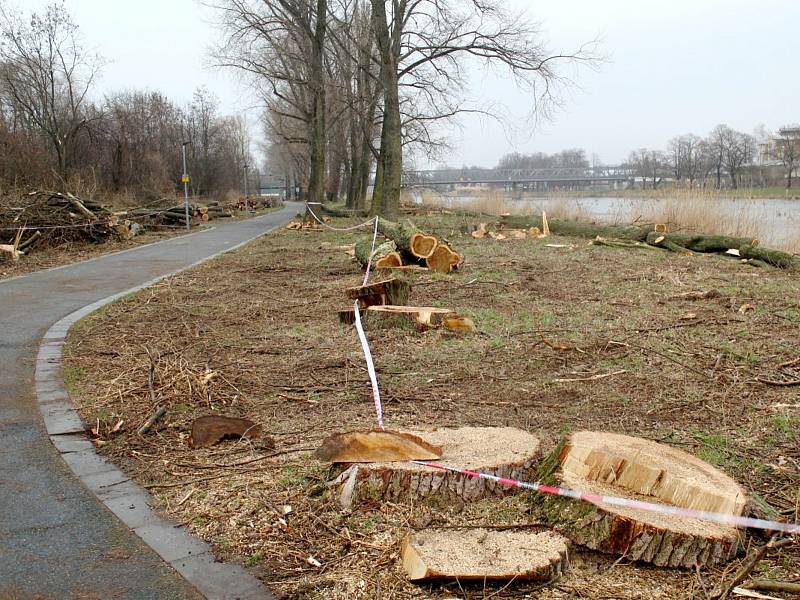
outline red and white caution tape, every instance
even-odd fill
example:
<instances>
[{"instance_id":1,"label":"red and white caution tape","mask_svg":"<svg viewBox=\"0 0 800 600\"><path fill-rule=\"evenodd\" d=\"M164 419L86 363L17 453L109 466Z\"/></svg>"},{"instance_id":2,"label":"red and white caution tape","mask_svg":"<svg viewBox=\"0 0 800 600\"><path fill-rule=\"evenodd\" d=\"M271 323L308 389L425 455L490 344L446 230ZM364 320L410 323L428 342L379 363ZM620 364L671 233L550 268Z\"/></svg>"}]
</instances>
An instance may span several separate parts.
<instances>
[{"instance_id":1,"label":"red and white caution tape","mask_svg":"<svg viewBox=\"0 0 800 600\"><path fill-rule=\"evenodd\" d=\"M378 428L384 430L383 414L379 388L374 365L368 342L362 326L358 301L354 302L355 323L367 365L368 374L371 382Z\"/></svg>"},{"instance_id":2,"label":"red and white caution tape","mask_svg":"<svg viewBox=\"0 0 800 600\"><path fill-rule=\"evenodd\" d=\"M490 474L452 467L436 463L420 461L411 461L412 463L444 471L454 472L469 478L478 478L491 480L506 486L523 488L546 494L562 496L595 504L604 504L638 509L651 512L720 523L742 528L748 528L777 531L792 534L800 534L800 524L795 524L744 517L723 513L704 511L648 502L626 498L593 494L572 489L527 482L495 476Z\"/></svg>"}]
</instances>

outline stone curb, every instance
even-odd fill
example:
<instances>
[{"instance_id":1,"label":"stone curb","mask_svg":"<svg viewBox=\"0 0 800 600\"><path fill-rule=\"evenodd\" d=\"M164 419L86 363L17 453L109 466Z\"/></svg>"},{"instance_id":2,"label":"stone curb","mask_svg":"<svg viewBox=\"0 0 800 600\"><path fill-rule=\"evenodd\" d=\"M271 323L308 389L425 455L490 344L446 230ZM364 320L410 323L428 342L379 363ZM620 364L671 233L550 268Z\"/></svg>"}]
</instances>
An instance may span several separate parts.
<instances>
[{"instance_id":1,"label":"stone curb","mask_svg":"<svg viewBox=\"0 0 800 600\"><path fill-rule=\"evenodd\" d=\"M35 367L35 393L48 435L61 457L82 483L117 517L209 600L275 600L273 596L261 582L240 566L218 562L207 543L194 536L184 527L157 514L151 507L153 499L147 491L131 480L114 465L98 454L86 434L86 429L64 385L62 374L63 348L68 331L76 322L100 308L128 295L149 287L162 280L243 246L283 225L294 213L290 209L285 219L274 226L240 243L208 256L199 261L88 305L64 317L49 328L40 345Z\"/></svg>"}]
</instances>

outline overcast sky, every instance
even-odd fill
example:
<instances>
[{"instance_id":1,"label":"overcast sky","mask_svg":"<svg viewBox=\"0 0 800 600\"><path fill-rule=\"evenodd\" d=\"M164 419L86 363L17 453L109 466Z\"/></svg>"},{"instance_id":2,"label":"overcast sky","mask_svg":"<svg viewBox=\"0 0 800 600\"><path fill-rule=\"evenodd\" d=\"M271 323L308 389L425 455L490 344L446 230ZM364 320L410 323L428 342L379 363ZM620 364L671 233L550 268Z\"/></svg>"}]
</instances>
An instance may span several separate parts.
<instances>
[{"instance_id":1,"label":"overcast sky","mask_svg":"<svg viewBox=\"0 0 800 600\"><path fill-rule=\"evenodd\" d=\"M453 151L447 155L448 164L493 165L506 152L554 152L567 147L582 147L608 164L620 161L635 147L664 148L672 135L691 132L703 135L720 122L750 133L760 123L771 129L800 120L800 0L556 0L540 1L510 0L511 4L524 9L542 25L543 33L553 51L571 51L581 43L600 36L608 61L595 72L584 68L577 73L577 87L565 92L563 105L552 121L508 136L500 125L474 117L462 118L462 128L452 131ZM213 12L193 0L139 0L132 2L101 0L65 0L69 10L81 27L85 41L108 60L97 94L128 88L158 89L180 103L188 102L194 89L204 84L220 98L224 112L247 113L248 122L254 126L258 112L254 99L236 77L210 69L208 50L217 38ZM531 100L518 92L508 80L476 75L472 93L475 100L501 102L507 115L525 117ZM16 5L44 6L44 0L16 1Z\"/></svg>"}]
</instances>

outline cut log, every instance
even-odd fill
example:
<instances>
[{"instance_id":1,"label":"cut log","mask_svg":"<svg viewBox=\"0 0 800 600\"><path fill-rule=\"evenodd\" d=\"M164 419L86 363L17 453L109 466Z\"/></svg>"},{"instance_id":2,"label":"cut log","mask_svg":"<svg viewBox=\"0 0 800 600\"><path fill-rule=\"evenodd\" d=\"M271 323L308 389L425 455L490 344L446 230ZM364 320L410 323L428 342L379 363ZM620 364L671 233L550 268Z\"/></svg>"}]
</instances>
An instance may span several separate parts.
<instances>
[{"instance_id":1,"label":"cut log","mask_svg":"<svg viewBox=\"0 0 800 600\"><path fill-rule=\"evenodd\" d=\"M445 318L453 313L453 310L433 307L399 306L395 305L372 305L367 310L367 317L390 318L403 318L411 321L419 327L425 329L438 327L442 325Z\"/></svg>"},{"instance_id":2,"label":"cut log","mask_svg":"<svg viewBox=\"0 0 800 600\"><path fill-rule=\"evenodd\" d=\"M428 268L434 271L442 273L448 273L457 268L461 262L462 258L459 254L451 250L447 244L439 244L430 256L425 259L426 264Z\"/></svg>"},{"instance_id":3,"label":"cut log","mask_svg":"<svg viewBox=\"0 0 800 600\"><path fill-rule=\"evenodd\" d=\"M408 265L404 265L386 264L390 261L386 261L379 264L375 265L374 269L381 269L388 270L405 272L414 271L420 271L425 272L429 270L428 268L423 266L414 264ZM393 258L391 262L395 262ZM399 260L399 253L398 258Z\"/></svg>"},{"instance_id":4,"label":"cut log","mask_svg":"<svg viewBox=\"0 0 800 600\"><path fill-rule=\"evenodd\" d=\"M761 261L770 265L781 268L800 268L800 258L796 257L791 254L784 252L760 247L749 244L744 244L738 248L742 258L752 261Z\"/></svg>"},{"instance_id":5,"label":"cut log","mask_svg":"<svg viewBox=\"0 0 800 600\"><path fill-rule=\"evenodd\" d=\"M613 433L583 431L572 434L542 464L538 479L543 482L574 489L593 494L624 497L686 508L739 515L743 513L747 500L744 490L728 476L694 456L675 448L647 440ZM603 503L593 504L558 496L538 496L543 517L574 542L598 551L624 555L626 559L651 563L661 566L689 568L718 564L732 559L739 549L740 532L732 526L691 518L685 518Z\"/></svg>"},{"instance_id":6,"label":"cut log","mask_svg":"<svg viewBox=\"0 0 800 600\"><path fill-rule=\"evenodd\" d=\"M433 236L428 235L419 230L410 220L403 223L396 223L379 218L378 228L381 233L390 240L394 241L398 250L418 259L426 259L432 254L438 245L438 240Z\"/></svg>"},{"instance_id":7,"label":"cut log","mask_svg":"<svg viewBox=\"0 0 800 600\"><path fill-rule=\"evenodd\" d=\"M384 268L398 266L402 266L402 260L394 242L390 240L377 245L373 254L373 266L376 268ZM372 237L360 239L356 244L354 248L356 260L360 263L362 267L366 267L372 250Z\"/></svg>"},{"instance_id":8,"label":"cut log","mask_svg":"<svg viewBox=\"0 0 800 600\"><path fill-rule=\"evenodd\" d=\"M548 218L548 229L551 234L591 238L601 237L605 238L628 239L645 241L648 233L654 230L654 223L640 226L622 226L591 224L568 220ZM501 217L500 224L503 228L514 229L536 227L543 231L544 223L540 216L516 216L506 215Z\"/></svg>"},{"instance_id":9,"label":"cut log","mask_svg":"<svg viewBox=\"0 0 800 600\"><path fill-rule=\"evenodd\" d=\"M474 333L477 329L472 319L458 315L448 315L443 318L442 324L446 329L463 333Z\"/></svg>"},{"instance_id":10,"label":"cut log","mask_svg":"<svg viewBox=\"0 0 800 600\"><path fill-rule=\"evenodd\" d=\"M432 460L440 458L442 454L442 448L432 445L415 435L404 432L398 432L386 430L374 430L372 431L356 431L334 434L324 439L321 447L316 450L314 456L319 460L334 463L353 463L388 462L418 460Z\"/></svg>"},{"instance_id":11,"label":"cut log","mask_svg":"<svg viewBox=\"0 0 800 600\"><path fill-rule=\"evenodd\" d=\"M693 234L662 233L665 239L677 245L695 252L708 253L724 253L730 249L747 245L754 246L758 246L758 241L751 238L741 238L728 236Z\"/></svg>"},{"instance_id":12,"label":"cut log","mask_svg":"<svg viewBox=\"0 0 800 600\"><path fill-rule=\"evenodd\" d=\"M406 305L411 289L411 285L406 280L398 278L392 278L362 286L351 288L345 291L347 298L358 301L360 307L363 309L376 305Z\"/></svg>"},{"instance_id":13,"label":"cut log","mask_svg":"<svg viewBox=\"0 0 800 600\"><path fill-rule=\"evenodd\" d=\"M549 581L560 578L569 568L568 541L557 533L546 531L542 532L480 529L434 529L415 533L405 538L401 546L401 562L409 580L417 582L435 579L452 579L462 581L532 581Z\"/></svg>"},{"instance_id":14,"label":"cut log","mask_svg":"<svg viewBox=\"0 0 800 600\"><path fill-rule=\"evenodd\" d=\"M453 472L440 471L410 463L387 463L353 464L329 484L338 495L344 508L349 509L353 503L368 501L422 499L436 496L448 498L457 497L465 501L473 501L492 496L506 495L518 489L498 484L491 480L469 478ZM539 455L539 439L533 435L517 428L465 427L456 429L442 429L426 432L410 432L431 444L442 448L442 463L468 469L481 471L501 477L528 479L536 474Z\"/></svg>"},{"instance_id":15,"label":"cut log","mask_svg":"<svg viewBox=\"0 0 800 600\"><path fill-rule=\"evenodd\" d=\"M0 252L4 252L9 254L11 258L15 261L19 259L19 257L24 255L24 252L18 250L18 248L13 245L9 244L0 244Z\"/></svg>"},{"instance_id":16,"label":"cut log","mask_svg":"<svg viewBox=\"0 0 800 600\"><path fill-rule=\"evenodd\" d=\"M255 439L261 436L262 427L249 419L212 415L197 418L192 422L191 431L188 441L191 448L203 448L211 446L224 439L241 438Z\"/></svg>"},{"instance_id":17,"label":"cut log","mask_svg":"<svg viewBox=\"0 0 800 600\"><path fill-rule=\"evenodd\" d=\"M654 231L647 234L646 242L651 245L669 250L669 251L681 254L692 255L691 251L684 247L667 238L665 232Z\"/></svg>"}]
</instances>

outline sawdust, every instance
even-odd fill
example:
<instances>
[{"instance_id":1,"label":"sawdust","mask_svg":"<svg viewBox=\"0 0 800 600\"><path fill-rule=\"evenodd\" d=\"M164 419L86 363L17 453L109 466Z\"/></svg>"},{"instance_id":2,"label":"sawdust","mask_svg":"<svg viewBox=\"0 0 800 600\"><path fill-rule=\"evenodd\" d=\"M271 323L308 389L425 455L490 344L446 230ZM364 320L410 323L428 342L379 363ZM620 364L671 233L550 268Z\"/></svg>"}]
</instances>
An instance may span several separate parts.
<instances>
[{"instance_id":1,"label":"sawdust","mask_svg":"<svg viewBox=\"0 0 800 600\"><path fill-rule=\"evenodd\" d=\"M404 560L408 569L413 567L417 572L417 578L442 576L466 579L501 578L510 579L551 579L555 572L567 571L568 543L566 539L552 532L506 531L479 529L449 529L418 532L406 541L407 546L404 550ZM427 574L420 569L423 565Z\"/></svg>"}]
</instances>

